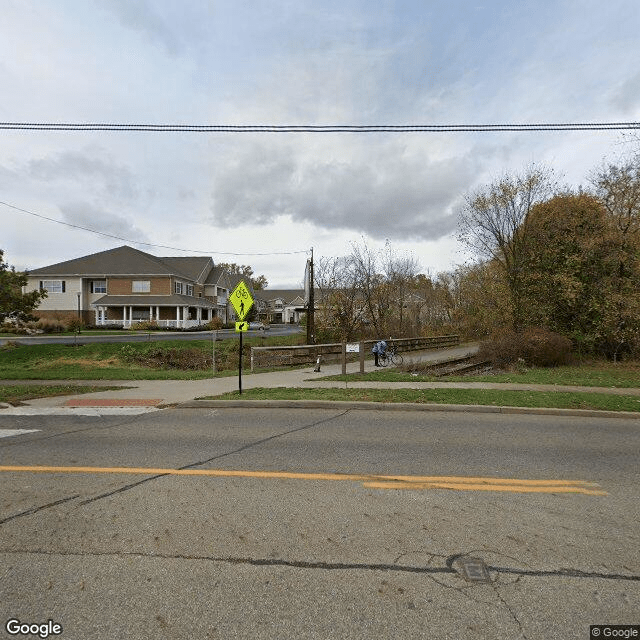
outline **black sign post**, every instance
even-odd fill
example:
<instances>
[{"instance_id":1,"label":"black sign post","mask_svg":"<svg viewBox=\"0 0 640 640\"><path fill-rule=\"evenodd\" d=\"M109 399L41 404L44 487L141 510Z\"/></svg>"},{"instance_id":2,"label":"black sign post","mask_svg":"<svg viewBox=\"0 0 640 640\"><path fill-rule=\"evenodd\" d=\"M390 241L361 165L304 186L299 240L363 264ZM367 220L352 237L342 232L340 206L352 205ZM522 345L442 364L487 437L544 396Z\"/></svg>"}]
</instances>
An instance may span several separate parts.
<instances>
[{"instance_id":1,"label":"black sign post","mask_svg":"<svg viewBox=\"0 0 640 640\"><path fill-rule=\"evenodd\" d=\"M242 395L242 367L243 345L243 333L241 330L239 338L239 394Z\"/></svg>"}]
</instances>

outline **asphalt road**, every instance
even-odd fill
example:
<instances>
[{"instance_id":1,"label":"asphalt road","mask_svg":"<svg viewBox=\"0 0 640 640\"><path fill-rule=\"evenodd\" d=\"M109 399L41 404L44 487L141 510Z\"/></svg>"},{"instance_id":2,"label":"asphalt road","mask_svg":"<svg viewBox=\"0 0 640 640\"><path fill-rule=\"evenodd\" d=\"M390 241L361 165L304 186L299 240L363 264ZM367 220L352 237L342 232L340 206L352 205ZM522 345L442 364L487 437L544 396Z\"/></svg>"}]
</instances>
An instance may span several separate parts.
<instances>
[{"instance_id":1,"label":"asphalt road","mask_svg":"<svg viewBox=\"0 0 640 640\"><path fill-rule=\"evenodd\" d=\"M196 332L184 331L185 332L133 333L127 333L107 335L92 335L84 333L72 336L62 336L53 334L33 336L20 336L0 338L0 347L9 341L24 345L47 344L81 344L104 343L139 342L178 340L186 341L199 340L210 340L213 336L211 331ZM302 332L298 325L272 325L269 330L252 330L245 332L245 336L278 336L289 335ZM218 339L237 339L240 335L232 329L225 329L216 332Z\"/></svg>"},{"instance_id":2,"label":"asphalt road","mask_svg":"<svg viewBox=\"0 0 640 640\"><path fill-rule=\"evenodd\" d=\"M590 624L640 623L640 504L638 500L640 431L638 421L448 413L238 409L200 410L174 409L134 416L70 417L0 416L0 435L26 430L0 439L0 638L7 620L62 624L64 640L100 638L468 638L587 639Z\"/></svg>"}]
</instances>

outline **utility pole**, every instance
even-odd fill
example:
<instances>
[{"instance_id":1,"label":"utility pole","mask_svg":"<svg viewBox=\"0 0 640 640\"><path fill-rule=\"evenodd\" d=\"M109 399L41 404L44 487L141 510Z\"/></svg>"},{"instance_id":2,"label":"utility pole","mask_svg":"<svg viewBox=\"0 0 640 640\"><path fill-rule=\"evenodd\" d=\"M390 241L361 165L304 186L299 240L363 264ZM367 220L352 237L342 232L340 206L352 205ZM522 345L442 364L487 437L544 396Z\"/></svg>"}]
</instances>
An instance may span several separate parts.
<instances>
[{"instance_id":1,"label":"utility pole","mask_svg":"<svg viewBox=\"0 0 640 640\"><path fill-rule=\"evenodd\" d=\"M313 246L311 249L311 257L309 263L309 298L307 308L307 344L315 344L314 315L315 304L314 301L314 287Z\"/></svg>"}]
</instances>

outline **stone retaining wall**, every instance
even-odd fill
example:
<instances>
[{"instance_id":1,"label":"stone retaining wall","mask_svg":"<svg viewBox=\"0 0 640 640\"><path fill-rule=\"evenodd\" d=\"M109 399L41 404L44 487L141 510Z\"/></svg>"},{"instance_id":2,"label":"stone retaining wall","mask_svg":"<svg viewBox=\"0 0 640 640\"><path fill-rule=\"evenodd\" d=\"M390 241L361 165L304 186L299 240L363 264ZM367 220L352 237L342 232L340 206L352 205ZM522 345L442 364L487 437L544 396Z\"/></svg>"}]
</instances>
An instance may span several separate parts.
<instances>
[{"instance_id":1,"label":"stone retaining wall","mask_svg":"<svg viewBox=\"0 0 640 640\"><path fill-rule=\"evenodd\" d=\"M315 364L319 355L322 363L336 363L341 361L342 353L342 343L332 343L328 344L270 347L251 347L251 370L281 366L294 366L308 364ZM458 334L445 336L387 339L388 346L394 346L401 352L443 348L457 346L460 342ZM364 340L365 357L371 357L371 349L377 340ZM347 362L359 361L359 353L347 353Z\"/></svg>"}]
</instances>

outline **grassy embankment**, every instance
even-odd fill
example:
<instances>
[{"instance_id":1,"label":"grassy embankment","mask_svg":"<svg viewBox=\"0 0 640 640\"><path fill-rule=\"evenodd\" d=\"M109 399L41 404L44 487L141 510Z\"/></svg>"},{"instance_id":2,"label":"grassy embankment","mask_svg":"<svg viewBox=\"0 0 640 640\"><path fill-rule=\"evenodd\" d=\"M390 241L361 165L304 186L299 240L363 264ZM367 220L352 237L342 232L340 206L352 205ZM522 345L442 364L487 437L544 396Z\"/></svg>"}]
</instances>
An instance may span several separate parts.
<instances>
[{"instance_id":1,"label":"grassy embankment","mask_svg":"<svg viewBox=\"0 0 640 640\"><path fill-rule=\"evenodd\" d=\"M84 345L62 344L21 346L10 344L0 348L0 380L64 380L77 379L86 380L199 379L213 377L213 344L210 340L115 343L88 344ZM216 375L232 375L237 372L239 343L235 338L215 342ZM250 346L297 345L302 339L301 335L277 337L248 337L243 340L243 369L248 370L250 366Z\"/></svg>"},{"instance_id":2,"label":"grassy embankment","mask_svg":"<svg viewBox=\"0 0 640 640\"><path fill-rule=\"evenodd\" d=\"M397 369L385 369L362 374L358 373L325 377L324 380L351 382L362 381L407 382L480 382L533 384L625 388L640 388L640 362L635 361L615 363L604 361L587 360L578 365L543 368L532 368L524 370L486 375L472 375L439 377L410 372L411 366L403 366L404 371Z\"/></svg>"},{"instance_id":3,"label":"grassy embankment","mask_svg":"<svg viewBox=\"0 0 640 640\"><path fill-rule=\"evenodd\" d=\"M424 403L478 405L522 407L537 407L640 412L640 397L611 395L596 393L574 392L575 393L528 391L462 389L373 389L351 388L332 389L324 388L305 389L297 388L244 389L241 397L237 392L211 397L211 399L275 400L325 400L398 403L402 402L424 404Z\"/></svg>"},{"instance_id":4,"label":"grassy embankment","mask_svg":"<svg viewBox=\"0 0 640 640\"><path fill-rule=\"evenodd\" d=\"M305 399L424 403L584 409L640 412L640 396L620 395L592 392L528 391L481 389L375 389L341 388L337 389L248 389L243 392L242 399ZM350 382L392 382L396 383L435 382L481 382L533 384L620 388L636 388L640 386L640 362L632 362L615 364L601 361L589 361L579 365L551 368L534 368L524 371L491 375L473 375L443 378L427 375L419 375L393 369L380 370L363 374L355 374L328 376L320 380ZM238 398L237 392L219 397L223 399Z\"/></svg>"},{"instance_id":5,"label":"grassy embankment","mask_svg":"<svg viewBox=\"0 0 640 640\"><path fill-rule=\"evenodd\" d=\"M0 385L0 402L17 405L23 401L38 398L89 393L123 388L118 386L65 385Z\"/></svg>"},{"instance_id":6,"label":"grassy embankment","mask_svg":"<svg viewBox=\"0 0 640 640\"><path fill-rule=\"evenodd\" d=\"M116 344L8 346L0 348L0 379L23 380L80 380L199 379L212 377L212 342L208 340ZM627 411L640 411L640 398L592 393L575 393L528 391L454 389L380 389L344 389L246 389L242 398L294 398L338 400L499 405L503 406L585 408ZM438 378L391 370L331 377L330 380L410 382L422 381L477 381L629 388L640 386L640 363L619 363L591 362L577 366L548 369L534 369L524 372L486 376L469 376L453 378ZM219 377L237 373L238 343L235 339L216 342L216 366ZM302 336L290 336L279 338L246 338L242 367L249 370L250 346L300 343ZM12 397L17 401L37 393L41 395L70 392L68 388L50 387L39 389L33 386L20 390L13 385L3 390L5 401ZM71 392L80 392L76 386Z\"/></svg>"}]
</instances>

